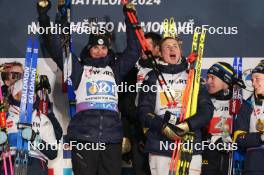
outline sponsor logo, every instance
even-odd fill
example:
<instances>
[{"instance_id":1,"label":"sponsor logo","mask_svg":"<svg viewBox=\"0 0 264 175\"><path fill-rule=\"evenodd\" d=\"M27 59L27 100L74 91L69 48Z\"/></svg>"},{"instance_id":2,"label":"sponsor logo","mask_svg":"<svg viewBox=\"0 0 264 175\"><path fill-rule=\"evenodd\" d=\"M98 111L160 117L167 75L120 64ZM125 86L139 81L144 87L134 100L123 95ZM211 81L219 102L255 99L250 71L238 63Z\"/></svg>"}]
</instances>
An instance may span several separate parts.
<instances>
[{"instance_id":1,"label":"sponsor logo","mask_svg":"<svg viewBox=\"0 0 264 175\"><path fill-rule=\"evenodd\" d=\"M244 71L242 75L243 75L242 78L246 86L246 89L245 90L252 92L253 92L253 88L251 80L251 75L252 69L248 69Z\"/></svg>"},{"instance_id":2,"label":"sponsor logo","mask_svg":"<svg viewBox=\"0 0 264 175\"><path fill-rule=\"evenodd\" d=\"M94 81L92 82L87 82L86 87L87 96L96 95L108 95L115 96L115 92L116 92L114 83L109 81Z\"/></svg>"}]
</instances>

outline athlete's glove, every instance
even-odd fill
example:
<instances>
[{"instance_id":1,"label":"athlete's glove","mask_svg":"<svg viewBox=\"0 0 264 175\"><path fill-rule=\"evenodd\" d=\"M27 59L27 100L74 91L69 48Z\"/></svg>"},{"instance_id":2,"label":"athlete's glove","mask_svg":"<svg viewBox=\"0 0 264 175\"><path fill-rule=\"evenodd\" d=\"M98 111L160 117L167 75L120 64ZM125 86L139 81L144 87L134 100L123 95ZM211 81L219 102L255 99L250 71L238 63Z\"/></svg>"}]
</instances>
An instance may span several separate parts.
<instances>
[{"instance_id":1,"label":"athlete's glove","mask_svg":"<svg viewBox=\"0 0 264 175\"><path fill-rule=\"evenodd\" d=\"M187 122L185 122L179 123L176 116L167 111L166 112L164 116L164 122L163 126L160 132L168 138L172 140L176 140L180 138L186 134L189 130L189 126L188 126Z\"/></svg>"},{"instance_id":2,"label":"athlete's glove","mask_svg":"<svg viewBox=\"0 0 264 175\"><path fill-rule=\"evenodd\" d=\"M48 75L40 75L40 79L39 77L40 80L36 87L36 91L38 91L44 89L48 90L49 95L51 92L51 88L48 77L46 76Z\"/></svg>"},{"instance_id":3,"label":"athlete's glove","mask_svg":"<svg viewBox=\"0 0 264 175\"><path fill-rule=\"evenodd\" d=\"M0 145L3 145L7 140L7 136L5 132L4 131L0 131Z\"/></svg>"},{"instance_id":4,"label":"athlete's glove","mask_svg":"<svg viewBox=\"0 0 264 175\"><path fill-rule=\"evenodd\" d=\"M217 137L214 138L216 139L211 141L216 145L217 145L217 148L219 148L218 151L224 153L230 153L228 152L232 151L232 140L230 136L224 137L220 136L219 138Z\"/></svg>"},{"instance_id":5,"label":"athlete's glove","mask_svg":"<svg viewBox=\"0 0 264 175\"><path fill-rule=\"evenodd\" d=\"M22 138L29 141L33 142L40 143L41 141L39 134L38 134L30 127L26 127L28 128L24 128L22 131Z\"/></svg>"},{"instance_id":6,"label":"athlete's glove","mask_svg":"<svg viewBox=\"0 0 264 175\"><path fill-rule=\"evenodd\" d=\"M197 52L193 51L195 52L193 52L187 57L187 61L190 63L194 63L196 60L198 55Z\"/></svg>"},{"instance_id":7,"label":"athlete's glove","mask_svg":"<svg viewBox=\"0 0 264 175\"><path fill-rule=\"evenodd\" d=\"M128 3L123 6L123 11L125 15L127 11L128 13L129 11L135 13L136 15L136 11L135 4L131 3Z\"/></svg>"},{"instance_id":8,"label":"athlete's glove","mask_svg":"<svg viewBox=\"0 0 264 175\"><path fill-rule=\"evenodd\" d=\"M187 123L186 122L182 122L184 123L181 123L177 125L176 126L169 123L163 125L162 130L162 134L166 136L168 138L172 140L176 140L180 138L186 134L189 130L189 127Z\"/></svg>"},{"instance_id":9,"label":"athlete's glove","mask_svg":"<svg viewBox=\"0 0 264 175\"><path fill-rule=\"evenodd\" d=\"M37 5L37 9L38 13L40 16L43 15L47 15L47 13L50 9L51 8L51 4L50 0L41 0L39 1L38 1Z\"/></svg>"}]
</instances>

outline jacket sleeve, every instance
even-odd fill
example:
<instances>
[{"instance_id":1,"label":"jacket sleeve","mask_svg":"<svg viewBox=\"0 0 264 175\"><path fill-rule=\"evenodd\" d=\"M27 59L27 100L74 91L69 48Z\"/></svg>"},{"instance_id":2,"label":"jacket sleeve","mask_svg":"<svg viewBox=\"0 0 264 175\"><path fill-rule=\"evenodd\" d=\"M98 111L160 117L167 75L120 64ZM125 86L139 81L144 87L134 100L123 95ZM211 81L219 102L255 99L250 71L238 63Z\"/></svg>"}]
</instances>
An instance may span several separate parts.
<instances>
[{"instance_id":1,"label":"jacket sleeve","mask_svg":"<svg viewBox=\"0 0 264 175\"><path fill-rule=\"evenodd\" d=\"M191 131L195 131L195 130L203 128L211 119L213 116L214 107L209 95L204 85L200 85L199 93L198 97L197 112L194 116L191 117L186 120Z\"/></svg>"},{"instance_id":2,"label":"jacket sleeve","mask_svg":"<svg viewBox=\"0 0 264 175\"><path fill-rule=\"evenodd\" d=\"M139 43L135 34L133 30L132 26L128 21L128 19L124 20L126 21L127 39L127 46L123 53L119 56L112 67L113 70L116 78L119 80L118 85L124 77L133 67L136 63L138 59L140 56L141 49Z\"/></svg>"},{"instance_id":3,"label":"jacket sleeve","mask_svg":"<svg viewBox=\"0 0 264 175\"><path fill-rule=\"evenodd\" d=\"M44 46L47 50L51 57L60 69L63 70L63 45L61 41L62 41L60 36L56 34L51 34L50 31L46 31L49 33L45 33L41 35L43 42ZM83 70L83 67L79 61L76 55L72 53L72 57L70 61L72 62L72 69L70 77L71 78L75 91L78 87L79 83L80 83ZM50 18L46 14L42 14L38 19L41 27L49 28L50 26Z\"/></svg>"},{"instance_id":4,"label":"jacket sleeve","mask_svg":"<svg viewBox=\"0 0 264 175\"><path fill-rule=\"evenodd\" d=\"M58 143L61 138L62 138L63 132L62 128L60 124L55 116L53 112L49 112L51 113L48 113L48 117L50 120L53 126L55 135L57 141Z\"/></svg>"},{"instance_id":5,"label":"jacket sleeve","mask_svg":"<svg viewBox=\"0 0 264 175\"><path fill-rule=\"evenodd\" d=\"M156 100L156 93L152 91L146 92L142 90L141 91L139 95L138 114L140 120L143 126L143 127L156 130L161 130L163 123L162 118L158 116L154 113ZM143 81L142 87L145 86L151 87L151 86L156 84L156 81L153 75L154 75L152 70L148 75L149 75L148 79Z\"/></svg>"},{"instance_id":6,"label":"jacket sleeve","mask_svg":"<svg viewBox=\"0 0 264 175\"><path fill-rule=\"evenodd\" d=\"M73 54L73 57L71 59L72 65L72 69L70 77L71 80L74 88L74 90L78 90L77 89L80 83L82 76L84 68L82 64L79 61L77 57Z\"/></svg>"},{"instance_id":7,"label":"jacket sleeve","mask_svg":"<svg viewBox=\"0 0 264 175\"><path fill-rule=\"evenodd\" d=\"M249 131L251 112L252 114L253 108L248 104L249 103L245 101L242 105L236 119L235 120L235 128L234 139L237 143L239 148L240 147L242 149L246 149L248 148L261 146L261 144L263 144L261 140L261 133L259 132L250 133Z\"/></svg>"},{"instance_id":8,"label":"jacket sleeve","mask_svg":"<svg viewBox=\"0 0 264 175\"><path fill-rule=\"evenodd\" d=\"M39 21L40 27L44 27L46 30L41 36L42 41L43 39L43 44L44 46L47 50L50 56L56 63L58 67L62 70L63 70L63 55L61 43L60 36L56 34L51 34L51 30L47 30L51 27L50 24L50 19L48 15L44 14L41 14L38 19Z\"/></svg>"}]
</instances>

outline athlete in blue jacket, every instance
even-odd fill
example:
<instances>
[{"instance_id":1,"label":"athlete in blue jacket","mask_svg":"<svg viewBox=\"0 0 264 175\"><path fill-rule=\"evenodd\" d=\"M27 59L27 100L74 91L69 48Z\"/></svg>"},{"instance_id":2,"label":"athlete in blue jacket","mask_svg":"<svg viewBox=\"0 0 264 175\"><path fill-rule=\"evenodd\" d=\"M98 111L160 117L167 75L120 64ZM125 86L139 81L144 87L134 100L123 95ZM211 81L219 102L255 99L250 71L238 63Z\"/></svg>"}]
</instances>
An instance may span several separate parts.
<instances>
[{"instance_id":1,"label":"athlete in blue jacket","mask_svg":"<svg viewBox=\"0 0 264 175\"><path fill-rule=\"evenodd\" d=\"M149 153L149 161L151 173L157 175L169 174L169 166L173 149L177 148L173 144L175 137L179 137L183 136L173 129L176 127L163 120L168 117L164 117L169 115L170 119L175 118L179 119L181 108L181 100L187 81L188 74L187 69L188 65L186 59L182 56L178 41L173 38L167 37L161 43L161 55L163 62L160 62L158 66L164 77L172 94L177 102L177 106L168 107L166 99L163 92L160 90L158 81L154 71L150 71L145 78L142 86L142 90L139 95L139 116L142 123L145 128L148 128L147 137L147 141L145 147L145 151ZM175 126L183 130L183 134L187 133L188 131L195 132L195 136L194 143L201 142L201 128L205 126L210 120L213 114L213 105L207 92L204 86L201 85L198 98L197 113L183 122ZM202 160L201 153L201 149L199 150L194 150L190 166L189 175L197 175L201 173L201 166ZM147 91L147 87L153 90Z\"/></svg>"},{"instance_id":2,"label":"athlete in blue jacket","mask_svg":"<svg viewBox=\"0 0 264 175\"><path fill-rule=\"evenodd\" d=\"M72 161L74 174L83 175L88 173L92 175L117 175L121 173L121 155L122 127L118 106L118 96L116 86L120 84L123 78L135 64L140 55L140 49L139 44L130 24L126 20L127 30L127 46L124 52L118 58L110 49L110 40L104 35L90 35L89 42L83 49L80 55L80 61L76 58L72 58L72 73L70 77L73 83L76 96L77 112L70 122L68 127L67 136L70 140L86 145L91 148L91 143L94 147L91 149L98 149L97 151L84 149L79 150L73 146L72 151ZM46 45L52 57L61 69L62 67L62 53L58 36L48 34L43 36ZM44 27L49 26L49 18L46 13L50 6L42 7L38 4L39 17L40 25Z\"/></svg>"},{"instance_id":3,"label":"athlete in blue jacket","mask_svg":"<svg viewBox=\"0 0 264 175\"><path fill-rule=\"evenodd\" d=\"M252 74L252 83L254 90L253 94L248 100L243 103L241 107L237 118L235 122L235 129L234 138L238 145L238 148L246 152L245 156L244 169L243 175L260 175L264 174L264 165L263 167L264 155L264 106L263 100L264 92L264 65L263 60L258 66L253 69Z\"/></svg>"}]
</instances>

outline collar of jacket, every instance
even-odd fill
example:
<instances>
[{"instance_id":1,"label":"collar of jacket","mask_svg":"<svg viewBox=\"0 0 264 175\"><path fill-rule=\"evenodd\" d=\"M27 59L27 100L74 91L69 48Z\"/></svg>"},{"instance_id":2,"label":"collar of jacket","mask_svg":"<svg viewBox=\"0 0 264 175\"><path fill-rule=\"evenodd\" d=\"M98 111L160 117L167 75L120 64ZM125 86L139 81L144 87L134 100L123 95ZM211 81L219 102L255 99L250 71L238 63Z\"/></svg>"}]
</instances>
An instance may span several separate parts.
<instances>
[{"instance_id":1,"label":"collar of jacket","mask_svg":"<svg viewBox=\"0 0 264 175\"><path fill-rule=\"evenodd\" d=\"M232 98L233 94L232 88L229 88L227 91L221 90L217 92L214 94L210 94L211 97L216 99L217 100L224 100L222 101L226 100L230 100Z\"/></svg>"},{"instance_id":2,"label":"collar of jacket","mask_svg":"<svg viewBox=\"0 0 264 175\"><path fill-rule=\"evenodd\" d=\"M150 59L139 59L138 64L143 68L152 68L152 64Z\"/></svg>"},{"instance_id":3,"label":"collar of jacket","mask_svg":"<svg viewBox=\"0 0 264 175\"><path fill-rule=\"evenodd\" d=\"M254 92L254 96L255 104L258 105L262 105L262 104L264 97L262 95L256 96Z\"/></svg>"}]
</instances>

